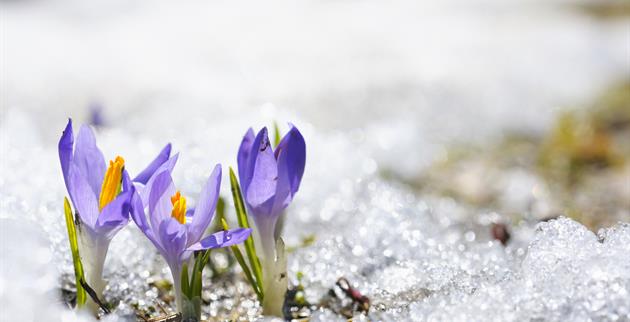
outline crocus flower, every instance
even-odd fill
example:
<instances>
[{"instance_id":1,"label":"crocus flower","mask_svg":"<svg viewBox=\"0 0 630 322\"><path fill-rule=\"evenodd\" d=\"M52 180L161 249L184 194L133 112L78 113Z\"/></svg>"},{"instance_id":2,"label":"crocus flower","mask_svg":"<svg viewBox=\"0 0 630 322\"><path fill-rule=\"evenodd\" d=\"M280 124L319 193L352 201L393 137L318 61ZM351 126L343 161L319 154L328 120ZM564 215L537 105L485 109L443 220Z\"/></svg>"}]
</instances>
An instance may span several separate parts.
<instances>
[{"instance_id":1,"label":"crocus flower","mask_svg":"<svg viewBox=\"0 0 630 322\"><path fill-rule=\"evenodd\" d=\"M218 248L234 245L243 242L251 234L251 229L245 229L241 228L213 233L204 238L204 234L212 219L218 201L221 179L221 167L217 164L200 194L194 211L187 211L187 200L174 186L170 173L164 164L149 180L146 187L142 193L134 193L132 197L131 210L132 218L140 229L159 251L166 261L171 271L175 287L178 311L184 312L184 300L181 285L181 277L183 265L189 261L193 251ZM148 200L144 201L143 194L148 196Z\"/></svg>"},{"instance_id":2,"label":"crocus flower","mask_svg":"<svg viewBox=\"0 0 630 322\"><path fill-rule=\"evenodd\" d=\"M104 106L99 103L93 102L95 103L90 104L88 108L89 108L89 116L90 114L89 123L92 125L96 127L101 127L106 125L105 119L103 115L103 107Z\"/></svg>"},{"instance_id":3,"label":"crocus flower","mask_svg":"<svg viewBox=\"0 0 630 322\"><path fill-rule=\"evenodd\" d=\"M304 139L298 129L291 124L291 130L282 138L274 152L271 146L266 128L262 129L255 137L251 127L246 133L240 146L237 158L239 177L244 199L250 214L253 218L258 234L258 249L262 249L263 293L264 291L263 309L265 314L281 316L284 297L287 288L286 271L286 262L284 258L284 249L282 240L275 235L276 225L279 217L292 200L299 188L304 170L306 157L306 148Z\"/></svg>"},{"instance_id":4,"label":"crocus flower","mask_svg":"<svg viewBox=\"0 0 630 322\"><path fill-rule=\"evenodd\" d=\"M101 150L97 147L94 134L89 126L83 124L76 138L76 145L70 118L59 142L58 149L65 184L79 221L77 225L79 249L83 264L87 283L100 296L105 285L102 279L102 272L111 238L129 222L129 209L132 192L132 184L124 164L124 159L118 155L107 167ZM170 154L170 145L167 145L153 163L141 173L150 173L160 166L159 162ZM95 313L98 308L93 301L89 299L89 305Z\"/></svg>"}]
</instances>

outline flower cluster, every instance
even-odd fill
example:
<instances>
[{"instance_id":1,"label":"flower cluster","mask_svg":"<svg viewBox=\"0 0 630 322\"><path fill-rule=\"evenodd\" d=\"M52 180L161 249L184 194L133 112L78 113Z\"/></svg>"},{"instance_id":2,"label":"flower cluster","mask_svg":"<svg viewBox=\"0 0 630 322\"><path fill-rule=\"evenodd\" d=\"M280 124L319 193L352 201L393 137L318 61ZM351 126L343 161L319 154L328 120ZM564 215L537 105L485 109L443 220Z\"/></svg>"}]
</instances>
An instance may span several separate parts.
<instances>
[{"instance_id":1,"label":"flower cluster","mask_svg":"<svg viewBox=\"0 0 630 322\"><path fill-rule=\"evenodd\" d=\"M239 191L234 197L241 228L228 229L224 221L224 230L207 234L208 227L212 221L219 198L222 174L221 165L216 164L199 194L194 208L187 204L187 198L176 188L171 175L180 154L171 155L171 145L167 144L153 161L131 180L122 156L116 156L107 165L90 126L83 125L75 139L70 119L59 141L59 155L64 181L74 209L74 220L70 206L66 205L66 218L77 279L77 292L83 286L91 293L86 305L96 314L102 304L99 299L105 286L102 275L109 244L116 233L128 223L130 217L164 258L172 273L178 311L187 319L198 320L200 315L198 294L201 288L201 272L207 260L207 250L230 246L234 252L242 258L238 244L244 243L256 277L248 276L262 303L264 314L282 316L282 307L287 287L284 247L276 226L284 210L292 200L299 187L304 170L306 150L304 139L296 127L291 124L289 131L273 150L265 127L256 136L250 128L243 139L237 154L239 185L231 172L233 191ZM247 210L253 219L257 234L256 247L262 251L259 259L246 217ZM246 264L239 261L246 272L250 271Z\"/></svg>"}]
</instances>

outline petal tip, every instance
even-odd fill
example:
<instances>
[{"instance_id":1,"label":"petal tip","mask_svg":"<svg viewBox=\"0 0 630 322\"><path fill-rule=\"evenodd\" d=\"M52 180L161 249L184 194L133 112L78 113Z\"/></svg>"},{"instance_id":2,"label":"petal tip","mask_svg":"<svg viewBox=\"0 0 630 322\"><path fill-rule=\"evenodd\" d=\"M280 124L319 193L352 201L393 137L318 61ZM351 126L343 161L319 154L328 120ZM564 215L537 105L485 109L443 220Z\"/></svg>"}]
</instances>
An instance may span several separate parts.
<instances>
[{"instance_id":1,"label":"petal tip","mask_svg":"<svg viewBox=\"0 0 630 322\"><path fill-rule=\"evenodd\" d=\"M162 150L162 154L163 152L167 157L167 159L170 155L172 150L172 145L169 141Z\"/></svg>"}]
</instances>

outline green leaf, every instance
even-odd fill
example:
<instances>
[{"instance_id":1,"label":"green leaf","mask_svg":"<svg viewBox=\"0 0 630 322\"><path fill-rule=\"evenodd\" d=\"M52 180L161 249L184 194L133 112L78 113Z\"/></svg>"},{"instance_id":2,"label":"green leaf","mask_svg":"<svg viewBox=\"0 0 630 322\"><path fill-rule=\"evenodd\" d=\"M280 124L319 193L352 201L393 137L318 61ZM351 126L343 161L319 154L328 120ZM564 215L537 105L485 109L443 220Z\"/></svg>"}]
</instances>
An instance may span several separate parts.
<instances>
[{"instance_id":1,"label":"green leaf","mask_svg":"<svg viewBox=\"0 0 630 322\"><path fill-rule=\"evenodd\" d=\"M237 245L230 246L230 247L237 261L243 270L249 282L256 293L259 300L262 304L263 298L262 287L257 283L252 274L250 269L247 265L245 261L242 253ZM223 219L221 220L224 230L228 230L229 228L226 221Z\"/></svg>"},{"instance_id":2,"label":"green leaf","mask_svg":"<svg viewBox=\"0 0 630 322\"><path fill-rule=\"evenodd\" d=\"M203 257L205 256L200 254L196 257L191 280L190 292L191 298L196 296L201 297L202 283L203 263ZM208 251L205 252L208 253Z\"/></svg>"},{"instance_id":3,"label":"green leaf","mask_svg":"<svg viewBox=\"0 0 630 322\"><path fill-rule=\"evenodd\" d=\"M250 228L247 217L247 213L244 204L239 184L232 168L230 166L230 177L231 189L239 226L243 228ZM250 235L244 242L245 249L259 289L262 294L262 269L256 252L252 235Z\"/></svg>"},{"instance_id":4,"label":"green leaf","mask_svg":"<svg viewBox=\"0 0 630 322\"><path fill-rule=\"evenodd\" d=\"M230 176L231 189L234 203L239 226L243 228L250 228L247 217L247 214L242 197L240 186L231 166L229 170Z\"/></svg>"},{"instance_id":5,"label":"green leaf","mask_svg":"<svg viewBox=\"0 0 630 322\"><path fill-rule=\"evenodd\" d=\"M183 307L181 312L184 318L194 318L194 321L200 321L200 310L202 286L202 279L203 269L208 259L209 250L205 250L202 254L198 253L195 257L194 265L189 279L188 266L186 262L183 265L181 276L181 284L182 292L185 296L182 302Z\"/></svg>"},{"instance_id":6,"label":"green leaf","mask_svg":"<svg viewBox=\"0 0 630 322\"><path fill-rule=\"evenodd\" d=\"M217 203L216 209L216 213L219 218L225 218L225 202L224 198L220 197L219 196Z\"/></svg>"},{"instance_id":7,"label":"green leaf","mask_svg":"<svg viewBox=\"0 0 630 322\"><path fill-rule=\"evenodd\" d=\"M187 263L184 263L182 267L181 278L181 287L182 293L187 296L186 297L190 298L190 289L189 282L188 267Z\"/></svg>"},{"instance_id":8,"label":"green leaf","mask_svg":"<svg viewBox=\"0 0 630 322\"><path fill-rule=\"evenodd\" d=\"M209 229L208 227L208 232L213 233L222 230L220 220L226 216L225 213L226 209L225 208L225 200L223 197L219 197L217 203L215 214L213 218L211 224Z\"/></svg>"},{"instance_id":9,"label":"green leaf","mask_svg":"<svg viewBox=\"0 0 630 322\"><path fill-rule=\"evenodd\" d=\"M176 319L168 319L164 320L159 317L159 321L201 321L201 309L200 311L201 303L201 297L195 297L190 299L188 298L183 298L182 303L181 315L180 319L174 318ZM149 320L153 322L153 319Z\"/></svg>"},{"instance_id":10,"label":"green leaf","mask_svg":"<svg viewBox=\"0 0 630 322\"><path fill-rule=\"evenodd\" d=\"M209 261L210 257L210 249L206 250L202 256L202 267L205 267Z\"/></svg>"},{"instance_id":11,"label":"green leaf","mask_svg":"<svg viewBox=\"0 0 630 322\"><path fill-rule=\"evenodd\" d=\"M280 142L281 139L280 132L279 128L276 122L273 123L274 131L274 147L277 147Z\"/></svg>"},{"instance_id":12,"label":"green leaf","mask_svg":"<svg viewBox=\"0 0 630 322\"><path fill-rule=\"evenodd\" d=\"M77 302L77 308L81 308L86 302L87 297L85 289L83 287L81 282L84 278L84 273L79 251L76 228L74 224L72 210L69 202L67 198L64 198L64 206L65 218L73 261L77 293L76 304Z\"/></svg>"}]
</instances>

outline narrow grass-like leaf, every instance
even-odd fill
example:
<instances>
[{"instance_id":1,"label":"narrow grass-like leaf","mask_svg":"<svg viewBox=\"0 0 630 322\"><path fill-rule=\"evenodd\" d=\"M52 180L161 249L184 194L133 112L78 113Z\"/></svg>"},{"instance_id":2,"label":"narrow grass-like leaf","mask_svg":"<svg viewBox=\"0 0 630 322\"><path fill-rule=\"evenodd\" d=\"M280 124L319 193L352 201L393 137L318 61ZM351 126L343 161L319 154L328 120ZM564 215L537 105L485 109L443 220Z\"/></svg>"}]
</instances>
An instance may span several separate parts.
<instances>
[{"instance_id":1,"label":"narrow grass-like leaf","mask_svg":"<svg viewBox=\"0 0 630 322\"><path fill-rule=\"evenodd\" d=\"M84 277L84 272L79 252L76 228L74 224L72 210L69 202L67 198L64 198L64 206L65 218L68 234L74 267L77 293L76 302L77 308L81 308L86 302L87 297L86 292L81 283Z\"/></svg>"},{"instance_id":2,"label":"narrow grass-like leaf","mask_svg":"<svg viewBox=\"0 0 630 322\"><path fill-rule=\"evenodd\" d=\"M210 249L206 250L202 256L202 267L205 267L209 261L210 257ZM221 220L223 220L222 218Z\"/></svg>"},{"instance_id":3,"label":"narrow grass-like leaf","mask_svg":"<svg viewBox=\"0 0 630 322\"><path fill-rule=\"evenodd\" d=\"M247 217L247 214L242 197L240 186L232 168L230 166L230 177L231 189L234 203L239 226L243 228L250 228Z\"/></svg>"},{"instance_id":4,"label":"narrow grass-like leaf","mask_svg":"<svg viewBox=\"0 0 630 322\"><path fill-rule=\"evenodd\" d=\"M180 280L182 293L187 296L187 298L191 299L190 293L188 269L188 267L187 263L184 263L182 267L181 278L181 282Z\"/></svg>"},{"instance_id":5,"label":"narrow grass-like leaf","mask_svg":"<svg viewBox=\"0 0 630 322\"><path fill-rule=\"evenodd\" d=\"M202 282L203 260L204 254L199 254L196 258L192 275L191 282L191 288L190 292L191 294L191 298L194 298L196 296L201 297Z\"/></svg>"},{"instance_id":6,"label":"narrow grass-like leaf","mask_svg":"<svg viewBox=\"0 0 630 322\"><path fill-rule=\"evenodd\" d=\"M208 231L212 232L216 232L221 230L221 218L225 218L226 217L225 212L226 211L225 206L225 200L223 197L219 197L217 203L215 214L215 216L213 217L211 225Z\"/></svg>"},{"instance_id":7,"label":"narrow grass-like leaf","mask_svg":"<svg viewBox=\"0 0 630 322\"><path fill-rule=\"evenodd\" d=\"M240 187L232 168L230 166L230 177L231 189L238 221L240 228L250 228L247 217L247 213L243 201ZM259 289L262 293L262 269L256 252L252 235L251 235L245 240L244 244L247 255Z\"/></svg>"},{"instance_id":8,"label":"narrow grass-like leaf","mask_svg":"<svg viewBox=\"0 0 630 322\"><path fill-rule=\"evenodd\" d=\"M262 289L256 281L253 276L250 269L247 265L244 258L242 253L237 245L230 246L230 247L237 261L243 270L248 280L255 292L260 302L262 303L263 297ZM226 221L223 219L221 220L224 230L228 230L229 228Z\"/></svg>"},{"instance_id":9,"label":"narrow grass-like leaf","mask_svg":"<svg viewBox=\"0 0 630 322\"><path fill-rule=\"evenodd\" d=\"M219 218L225 218L225 202L224 198L220 197L219 197L217 202L216 211L217 216L219 216Z\"/></svg>"},{"instance_id":10,"label":"narrow grass-like leaf","mask_svg":"<svg viewBox=\"0 0 630 322\"><path fill-rule=\"evenodd\" d=\"M280 132L279 128L276 122L273 123L274 129L274 146L277 147L280 142L281 139Z\"/></svg>"},{"instance_id":11,"label":"narrow grass-like leaf","mask_svg":"<svg viewBox=\"0 0 630 322\"><path fill-rule=\"evenodd\" d=\"M195 291L196 287L195 283L197 279L197 275L199 274L198 269L199 256L198 255L195 259L192 271L192 275L190 275L189 283L189 290L188 288L189 294L189 298L192 299L195 295Z\"/></svg>"}]
</instances>

